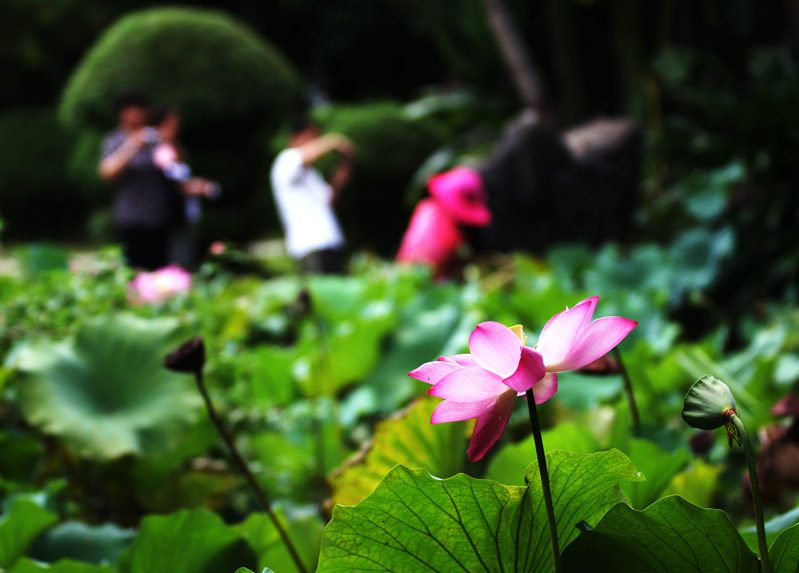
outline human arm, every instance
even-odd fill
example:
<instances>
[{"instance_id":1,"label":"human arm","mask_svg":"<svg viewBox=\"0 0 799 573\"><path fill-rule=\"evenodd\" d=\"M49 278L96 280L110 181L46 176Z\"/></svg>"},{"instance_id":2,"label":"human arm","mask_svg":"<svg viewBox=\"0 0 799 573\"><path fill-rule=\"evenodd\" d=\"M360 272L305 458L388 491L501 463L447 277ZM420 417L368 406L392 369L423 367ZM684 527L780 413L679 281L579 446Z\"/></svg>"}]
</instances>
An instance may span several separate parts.
<instances>
[{"instance_id":1,"label":"human arm","mask_svg":"<svg viewBox=\"0 0 799 573\"><path fill-rule=\"evenodd\" d=\"M212 198L219 194L220 189L217 183L201 177L193 177L181 183L180 189L185 195L190 196L205 197Z\"/></svg>"},{"instance_id":2,"label":"human arm","mask_svg":"<svg viewBox=\"0 0 799 573\"><path fill-rule=\"evenodd\" d=\"M123 172L145 143L145 135L141 129L128 135L122 144L114 150L103 157L99 165L98 172L101 178L107 180L111 180L115 178Z\"/></svg>"},{"instance_id":3,"label":"human arm","mask_svg":"<svg viewBox=\"0 0 799 573\"><path fill-rule=\"evenodd\" d=\"M296 148L299 151L302 158L302 164L306 166L314 163L323 156L332 151L337 151L345 157L351 157L354 152L354 146L351 140L340 134L331 133L326 135L315 138Z\"/></svg>"},{"instance_id":4,"label":"human arm","mask_svg":"<svg viewBox=\"0 0 799 573\"><path fill-rule=\"evenodd\" d=\"M333 173L330 178L330 186L333 192L331 198L331 202L335 202L339 195L342 188L347 184L351 177L352 173L352 162L351 155L343 158Z\"/></svg>"}]
</instances>

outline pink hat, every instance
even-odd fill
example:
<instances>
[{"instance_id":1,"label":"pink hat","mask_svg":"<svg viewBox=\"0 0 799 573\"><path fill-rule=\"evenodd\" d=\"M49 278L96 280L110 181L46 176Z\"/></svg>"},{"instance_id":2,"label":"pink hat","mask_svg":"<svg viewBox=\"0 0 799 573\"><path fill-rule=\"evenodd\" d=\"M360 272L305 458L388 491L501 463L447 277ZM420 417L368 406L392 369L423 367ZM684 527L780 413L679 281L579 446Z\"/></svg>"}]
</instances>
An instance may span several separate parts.
<instances>
[{"instance_id":1,"label":"pink hat","mask_svg":"<svg viewBox=\"0 0 799 573\"><path fill-rule=\"evenodd\" d=\"M491 222L492 216L486 204L487 197L480 174L476 171L468 167L458 166L446 172L433 176L428 182L428 188L431 195L445 208L448 213L460 223L477 226L486 226Z\"/></svg>"}]
</instances>

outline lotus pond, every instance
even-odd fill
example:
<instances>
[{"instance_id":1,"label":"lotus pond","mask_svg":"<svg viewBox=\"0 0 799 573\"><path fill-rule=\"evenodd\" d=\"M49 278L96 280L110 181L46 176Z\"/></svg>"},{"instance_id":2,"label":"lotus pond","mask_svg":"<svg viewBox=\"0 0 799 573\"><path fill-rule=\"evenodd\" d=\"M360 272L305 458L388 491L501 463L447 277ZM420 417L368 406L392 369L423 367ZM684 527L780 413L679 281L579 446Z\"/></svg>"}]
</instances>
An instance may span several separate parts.
<instances>
[{"instance_id":1,"label":"lotus pond","mask_svg":"<svg viewBox=\"0 0 799 573\"><path fill-rule=\"evenodd\" d=\"M799 310L782 304L747 310L733 323L724 319L704 292L732 245L724 232L687 232L670 245L555 249L543 260L522 255L489 257L465 268L462 282L436 282L425 269L398 266L363 256L354 259L349 276L302 278L286 272L242 273L247 256L228 249L174 289L153 279L157 296L146 295L112 250L72 270L22 257L23 273L0 277L0 568L10 573L310 571L799 571L799 397ZM432 386L407 374L439 357L468 354L471 332L486 321L523 326L531 348L552 316L591 296L601 296L594 318L616 316L639 322L605 358L559 373L556 391L535 407L539 432L531 428L529 401L513 399L495 444L479 456L466 457L475 420L429 423L441 399L427 394ZM681 415L689 387L708 374L718 378L734 397L735 416L745 423L757 462L765 525L759 542L745 448L721 429L693 429ZM204 354L169 370L163 359L184 342L200 336ZM548 477L543 481L535 439L544 444ZM559 561L553 560L552 537L559 541Z\"/></svg>"}]
</instances>

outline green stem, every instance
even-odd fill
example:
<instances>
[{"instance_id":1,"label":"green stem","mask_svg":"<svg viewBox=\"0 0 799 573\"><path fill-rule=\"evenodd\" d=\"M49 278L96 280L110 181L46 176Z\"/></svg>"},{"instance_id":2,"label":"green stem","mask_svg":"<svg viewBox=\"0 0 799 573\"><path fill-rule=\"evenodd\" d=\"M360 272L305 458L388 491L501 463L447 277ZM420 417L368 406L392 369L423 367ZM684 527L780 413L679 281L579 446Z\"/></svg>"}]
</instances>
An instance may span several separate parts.
<instances>
[{"instance_id":1,"label":"green stem","mask_svg":"<svg viewBox=\"0 0 799 573\"><path fill-rule=\"evenodd\" d=\"M627 370L622 359L621 351L620 353L617 346L614 351L624 383L625 390L632 418L634 431L637 435L640 429L640 418L631 381Z\"/></svg>"},{"instance_id":2,"label":"green stem","mask_svg":"<svg viewBox=\"0 0 799 573\"><path fill-rule=\"evenodd\" d=\"M271 505L265 491L257 481L243 457L236 446L232 435L222 421L214 407L209 394L204 384L202 370L197 370L195 376L198 388L204 400L209 416L226 444L234 461L252 489L274 526L300 573L307 573L307 570L300 557L286 530L280 522Z\"/></svg>"},{"instance_id":3,"label":"green stem","mask_svg":"<svg viewBox=\"0 0 799 573\"><path fill-rule=\"evenodd\" d=\"M561 573L562 569L560 557L557 529L545 455L533 390L529 389L526 393L530 418L535 444L541 482L548 522L553 555L554 569L556 573Z\"/></svg>"},{"instance_id":4,"label":"green stem","mask_svg":"<svg viewBox=\"0 0 799 573\"><path fill-rule=\"evenodd\" d=\"M772 571L768 554L768 548L765 531L763 511L761 502L759 484L756 465L756 458L752 449L748 434L742 421L737 414L732 414L730 420L738 431L743 445L747 462L750 477L752 492L752 498L755 514L757 534L760 553L761 565L761 573L769 573Z\"/></svg>"}]
</instances>

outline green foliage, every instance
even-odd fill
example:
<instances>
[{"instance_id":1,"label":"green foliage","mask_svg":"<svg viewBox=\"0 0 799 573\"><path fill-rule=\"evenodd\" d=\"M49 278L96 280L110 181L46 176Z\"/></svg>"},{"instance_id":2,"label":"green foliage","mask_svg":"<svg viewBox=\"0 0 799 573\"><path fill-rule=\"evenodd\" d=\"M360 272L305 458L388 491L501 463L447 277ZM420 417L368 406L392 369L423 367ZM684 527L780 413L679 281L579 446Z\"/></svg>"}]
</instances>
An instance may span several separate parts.
<instances>
[{"instance_id":1,"label":"green foliage","mask_svg":"<svg viewBox=\"0 0 799 573\"><path fill-rule=\"evenodd\" d=\"M14 252L23 272L30 276L47 271L60 270L66 270L68 266L68 254L66 250L61 247L54 244L42 243L36 243L16 248Z\"/></svg>"},{"instance_id":2,"label":"green foliage","mask_svg":"<svg viewBox=\"0 0 799 573\"><path fill-rule=\"evenodd\" d=\"M141 573L157 571L169 571L175 573L217 573L221 571L231 571L240 566L255 567L258 560L253 550L245 540L232 529L226 526L219 516L205 509L183 510L167 516L149 516L143 520L135 541L119 559L119 573Z\"/></svg>"},{"instance_id":3,"label":"green foliage","mask_svg":"<svg viewBox=\"0 0 799 573\"><path fill-rule=\"evenodd\" d=\"M56 121L55 113L50 108L28 108L9 111L0 116L0 147L4 150L3 159L0 163L0 202L6 238L17 239L38 239L61 236L66 232L73 232L81 227L80 221L76 222L82 215L81 189L67 179L67 163L73 140Z\"/></svg>"},{"instance_id":4,"label":"green foliage","mask_svg":"<svg viewBox=\"0 0 799 573\"><path fill-rule=\"evenodd\" d=\"M769 555L772 561L773 570L777 573L796 571L799 566L799 523L781 533L774 543L769 549Z\"/></svg>"},{"instance_id":5,"label":"green foliage","mask_svg":"<svg viewBox=\"0 0 799 573\"><path fill-rule=\"evenodd\" d=\"M583 526L584 531L573 545L564 553L564 567L573 570L595 569L600 562L605 571L632 572L645 571L684 571L688 572L727 571L756 573L759 569L757 556L748 548L724 512L717 510L699 508L678 497L668 497L657 502L643 511L637 511L622 503L612 507L595 527Z\"/></svg>"},{"instance_id":6,"label":"green foliage","mask_svg":"<svg viewBox=\"0 0 799 573\"><path fill-rule=\"evenodd\" d=\"M442 355L448 342L459 332L459 314L461 310L460 293L450 285L428 285L411 301L397 300L400 320L386 342L382 359L375 369L343 403L353 417L366 412L390 413L400 407L418 392L420 384L406 375L421 363L433 360Z\"/></svg>"},{"instance_id":7,"label":"green foliage","mask_svg":"<svg viewBox=\"0 0 799 573\"><path fill-rule=\"evenodd\" d=\"M9 567L20 557L25 553L34 540L42 531L51 526L57 521L57 516L53 513L39 505L31 499L20 497L12 501L0 517L0 568Z\"/></svg>"},{"instance_id":8,"label":"green foliage","mask_svg":"<svg viewBox=\"0 0 799 573\"><path fill-rule=\"evenodd\" d=\"M60 113L62 120L70 126L82 128L94 125L105 127L112 125L111 102L119 91L133 88L143 90L159 101L167 102L179 109L189 125L204 126L255 121L269 119L273 124L297 97L297 78L284 58L243 23L219 11L171 7L145 10L127 15L110 27L89 51L70 79L64 91Z\"/></svg>"},{"instance_id":9,"label":"green foliage","mask_svg":"<svg viewBox=\"0 0 799 573\"><path fill-rule=\"evenodd\" d=\"M117 573L117 570L111 566L90 564L84 562L67 559L60 560L52 564L39 562L26 558L22 558L16 562L14 566L7 573L37 573L41 572L50 573Z\"/></svg>"},{"instance_id":10,"label":"green foliage","mask_svg":"<svg viewBox=\"0 0 799 573\"><path fill-rule=\"evenodd\" d=\"M319 571L349 571L363 567L373 570L414 571L424 566L429 571L474 570L501 570L548 571L553 568L537 464L530 464L526 473L527 487L506 486L487 480L477 480L461 474L445 480L433 478L422 470L411 471L400 465L387 475L373 494L355 508L337 507L323 537ZM555 450L547 456L561 548L566 547L578 536L574 524L582 520L596 521L619 499L617 484L640 479L628 459L617 451L584 455Z\"/></svg>"},{"instance_id":11,"label":"green foliage","mask_svg":"<svg viewBox=\"0 0 799 573\"><path fill-rule=\"evenodd\" d=\"M733 61L725 61L719 51L682 48L664 50L652 66L664 83L664 103L670 110L663 129L656 140L657 156L666 158L671 174L679 182L663 199L677 204L690 195L689 206L694 213L702 198L693 182L703 174L697 169L704 166L706 180L701 186L708 190L724 182L725 170L734 169L724 194L730 198L721 214L739 239L735 258L726 263L712 295L728 315L736 317L764 295L791 301L799 279L796 253L783 247L799 241L799 229L790 213L795 213L795 192L791 183L797 176L796 164L790 151L799 143L799 130L781 128L793 112L799 89L796 54L784 46L757 46ZM681 219L666 216L659 219L667 222ZM718 210L712 200L709 211Z\"/></svg>"},{"instance_id":12,"label":"green foliage","mask_svg":"<svg viewBox=\"0 0 799 573\"><path fill-rule=\"evenodd\" d=\"M352 139L356 147L356 154L352 180L342 191L336 205L349 245L354 248L375 250L382 254L392 256L398 246L411 212L404 199L405 191L416 171L434 150L444 142L445 133L437 122L430 118L410 120L399 103L376 102L355 106L333 106L321 108L316 113L316 119L324 131L340 132ZM380 225L373 224L376 219Z\"/></svg>"},{"instance_id":13,"label":"green foliage","mask_svg":"<svg viewBox=\"0 0 799 573\"><path fill-rule=\"evenodd\" d=\"M11 363L19 372L18 395L20 407L30 423L47 433L59 436L77 455L97 460L109 460L131 454L138 455L167 449L178 441L182 430L195 421L200 404L200 398L188 377L168 372L161 364L161 360L174 345L178 323L171 319L146 320L126 315L112 316L83 325L74 339L61 342L31 342L18 344L12 353Z\"/></svg>"},{"instance_id":14,"label":"green foliage","mask_svg":"<svg viewBox=\"0 0 799 573\"><path fill-rule=\"evenodd\" d=\"M628 455L638 471L646 477L646 482L640 482L625 484L621 487L628 495L631 507L643 509L658 499L659 496L672 477L688 463L690 456L687 450L678 450L674 452L668 452L649 440L637 439L632 439L628 449Z\"/></svg>"},{"instance_id":15,"label":"green foliage","mask_svg":"<svg viewBox=\"0 0 799 573\"><path fill-rule=\"evenodd\" d=\"M518 494L528 482L536 519L530 559L547 566L549 545L537 499L538 477L532 469L523 478L525 462L535 458L522 400L494 454L482 464L463 464L468 424L429 424L437 400L425 397L399 418L373 424L428 388L406 373L423 362L465 351L470 331L482 319L524 324L531 344L549 315L585 297L584 286L602 285L600 314L623 314L656 325L621 351L643 417L639 431L634 433L619 374L563 373L558 394L541 411L554 489L562 494L555 507L567 553L581 519L595 526L606 509L621 498L640 510L665 492L683 494L694 503L723 503L736 524L750 525L737 503L741 460L728 455L720 432L705 462L687 455L687 425L675 426L689 382L707 371L734 382L736 398L754 427L769 420L768 406L796 380L790 357L799 353L798 313L783 307L770 308L768 318L744 324L750 344L735 353L724 352L724 330L696 342L673 342L678 329L667 313L672 308L667 286L691 280L672 269L662 273L647 258L664 252L651 246L597 257L571 250L548 262L519 256L467 268L465 284L435 283L425 271L356 258L350 277L270 278L234 277L210 265L197 274L191 291L156 308L126 301L126 284L132 275L107 256L73 271L58 270L2 279L0 294L1 331L9 386L4 391L9 415L0 420L0 495L29 491L39 482L64 484L49 500L69 517L66 525L46 530L26 556L48 561L51 570L101 571L127 540L77 522L102 523L111 514L118 523L134 524L149 513L208 507L239 524L212 526L215 535L239 540L243 558L222 568L293 570L294 565L264 515L249 513L252 500L226 461L218 437L207 422L196 424L196 410L160 405L146 430L130 429L144 455L88 456L67 437L47 440L25 422L31 402L50 412L72 405L63 388L82 388L87 396L98 392L88 372L117 361L155 372L164 354L178 341L178 323L206 336L208 387L260 482L266 485L310 570L318 553L322 522L314 516L328 508L322 481L328 475L333 490L329 503L354 504L374 492L356 508L336 509L329 533L381 498L379 509L406 524L419 522L386 500L411 499L411 510L428 516L417 488L443 488L434 495L483 489L517 499L502 522L513 545L513 512L529 506ZM581 457L558 450L592 451L615 447L629 456L627 478L648 480L594 488L588 482L563 483L569 466L556 461ZM120 567L159 570L151 533L148 542L130 545ZM171 395L150 376L130 376L145 394L159 404ZM193 514L184 524L173 522L177 533L201 537L210 524ZM399 470L417 489L387 494L386 484L396 484ZM12 566L22 571L48 570L45 566L17 556ZM142 350L139 361L115 346L117 339ZM444 481L392 467L397 463L427 470ZM614 477L603 465L585 474L585 479ZM470 497L458 506L465 523L475 506ZM467 529L472 538L495 547L492 536ZM176 395L198 399L189 379ZM81 410L79 427L99 417ZM201 556L190 564L202 570L210 561ZM323 561L331 559L331 542L326 537ZM108 383L116 398L131 395ZM182 537L170 543L181 550L187 542ZM27 387L41 387L35 401ZM482 475L508 485L473 479ZM360 445L360 455L342 463ZM65 423L50 413L47 422ZM24 366L34 356L37 369ZM474 477L449 475L465 470ZM88 543L71 542L76 534ZM587 515L569 513L576 506ZM399 561L384 566L402 569Z\"/></svg>"},{"instance_id":16,"label":"green foliage","mask_svg":"<svg viewBox=\"0 0 799 573\"><path fill-rule=\"evenodd\" d=\"M799 505L793 509L786 512L771 519L764 524L764 529L766 534L766 538L768 545L774 543L778 537L799 524ZM752 550L757 550L758 546L756 527L754 525L740 531L742 536ZM793 532L787 536L789 538L797 532Z\"/></svg>"},{"instance_id":17,"label":"green foliage","mask_svg":"<svg viewBox=\"0 0 799 573\"><path fill-rule=\"evenodd\" d=\"M492 458L484 478L507 484L521 484L527 464L525 460L534 459L536 455L534 437L531 435L519 443L509 444L503 448ZM573 423L562 423L541 433L546 453L556 450L566 450L577 453L590 453L599 449L599 443L595 436L581 425Z\"/></svg>"},{"instance_id":18,"label":"green foliage","mask_svg":"<svg viewBox=\"0 0 799 573\"><path fill-rule=\"evenodd\" d=\"M423 468L436 477L447 478L464 468L466 447L466 423L430 424L430 417L437 404L437 400L422 398L394 416L377 424L372 438L361 451L348 461L330 477L331 502L337 505L351 506L359 503L371 493L389 471L399 464L412 468Z\"/></svg>"},{"instance_id":19,"label":"green foliage","mask_svg":"<svg viewBox=\"0 0 799 573\"><path fill-rule=\"evenodd\" d=\"M120 256L115 250L92 255L90 263L75 272L55 271L40 272L32 276L27 273L19 280L5 279L0 295L2 312L5 320L0 321L0 348L5 352L15 340L43 337L62 337L70 335L89 317L115 312L125 306L127 284L133 274L131 270L123 266ZM38 249L24 248L13 252L27 255L35 254ZM31 270L44 266L37 263ZM61 258L59 249L55 258ZM25 268L26 264L23 260L21 266ZM38 257L31 257L32 263Z\"/></svg>"},{"instance_id":20,"label":"green foliage","mask_svg":"<svg viewBox=\"0 0 799 573\"><path fill-rule=\"evenodd\" d=\"M274 570L282 572L292 572L297 571L296 565L288 552L271 520L267 515L260 513L254 513L245 521L236 525L234 529L247 540L258 556L259 567L266 571ZM318 516L312 515L296 516L290 521L282 520L283 525L299 553L308 571L314 570L318 557L322 532L324 525Z\"/></svg>"},{"instance_id":21,"label":"green foliage","mask_svg":"<svg viewBox=\"0 0 799 573\"><path fill-rule=\"evenodd\" d=\"M131 529L122 529L110 523L99 526L92 526L76 521L68 521L48 530L39 536L29 553L30 557L40 561L51 563L65 559L69 559L96 564L115 564L119 554L129 546L135 535L135 531Z\"/></svg>"}]
</instances>

